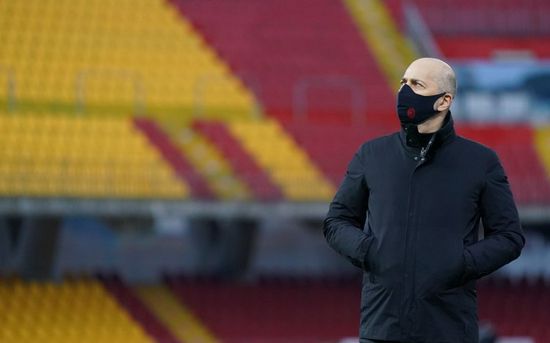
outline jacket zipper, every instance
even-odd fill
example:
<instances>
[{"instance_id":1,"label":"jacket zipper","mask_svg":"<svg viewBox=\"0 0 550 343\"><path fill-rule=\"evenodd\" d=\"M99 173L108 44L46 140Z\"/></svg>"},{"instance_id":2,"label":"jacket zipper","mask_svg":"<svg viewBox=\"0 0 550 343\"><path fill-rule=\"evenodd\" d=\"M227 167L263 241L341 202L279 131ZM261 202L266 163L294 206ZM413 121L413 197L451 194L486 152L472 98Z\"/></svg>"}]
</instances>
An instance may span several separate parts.
<instances>
[{"instance_id":1,"label":"jacket zipper","mask_svg":"<svg viewBox=\"0 0 550 343\"><path fill-rule=\"evenodd\" d=\"M417 163L411 173L408 192L407 207L406 235L405 240L406 244L405 251L405 272L404 279L410 283L410 287L406 287L407 282L404 282L405 289L410 292L410 302L411 306L414 306L415 300L415 281L416 277L415 273L416 257L416 251L413 249L414 245L410 240L414 238L416 241L416 229L413 233L410 228L414 228L414 223L416 219L411 210L411 204L414 190L413 183L414 175L417 169L424 164L426 160L426 156L430 149L435 139L436 134L433 134L426 146L421 148L420 155ZM411 259L412 267L410 271L408 270L407 257L409 255ZM407 331L414 331L414 323L411 321L411 327ZM403 306L403 312L407 307ZM408 301L404 301L405 306ZM408 292L405 292L405 297Z\"/></svg>"},{"instance_id":2,"label":"jacket zipper","mask_svg":"<svg viewBox=\"0 0 550 343\"><path fill-rule=\"evenodd\" d=\"M430 139L426 145L426 146L421 148L420 157L420 159L417 164L415 169L419 167L425 162L426 158L426 156L432 145L435 139L436 134L433 134Z\"/></svg>"}]
</instances>

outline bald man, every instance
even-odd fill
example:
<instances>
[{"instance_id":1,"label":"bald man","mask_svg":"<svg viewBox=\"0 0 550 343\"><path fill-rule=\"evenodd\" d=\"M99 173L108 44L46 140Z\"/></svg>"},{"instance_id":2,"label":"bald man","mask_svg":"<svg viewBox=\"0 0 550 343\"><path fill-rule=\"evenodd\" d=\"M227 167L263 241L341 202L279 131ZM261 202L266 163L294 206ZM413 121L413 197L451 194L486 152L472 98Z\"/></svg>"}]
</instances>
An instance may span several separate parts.
<instances>
[{"instance_id":1,"label":"bald man","mask_svg":"<svg viewBox=\"0 0 550 343\"><path fill-rule=\"evenodd\" d=\"M357 151L333 200L324 223L324 233L329 245L363 271L363 281L360 313L360 342L478 343L477 299L475 281L481 277L491 273L519 256L525 241L512 194L503 168L495 152L484 146L456 135L450 109L456 93L455 72L446 62L432 58L423 58L413 62L404 73L397 97L397 112L402 128L399 132L366 142ZM483 225L483 239L478 238L481 221Z\"/></svg>"}]
</instances>

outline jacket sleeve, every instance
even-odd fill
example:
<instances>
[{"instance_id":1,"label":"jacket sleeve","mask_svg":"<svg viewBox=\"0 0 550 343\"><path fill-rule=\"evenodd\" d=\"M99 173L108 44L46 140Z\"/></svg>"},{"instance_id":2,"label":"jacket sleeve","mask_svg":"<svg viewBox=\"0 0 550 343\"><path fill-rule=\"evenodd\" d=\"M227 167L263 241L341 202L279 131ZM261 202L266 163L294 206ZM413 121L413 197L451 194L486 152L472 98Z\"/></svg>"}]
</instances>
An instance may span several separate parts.
<instances>
[{"instance_id":1,"label":"jacket sleeve","mask_svg":"<svg viewBox=\"0 0 550 343\"><path fill-rule=\"evenodd\" d=\"M328 213L324 222L323 232L330 246L340 254L345 257L354 265L365 270L368 270L366 258L373 239L362 231L365 224L369 193L364 173L364 164L362 153L363 148L357 152L352 160L349 164L346 174L330 206Z\"/></svg>"},{"instance_id":2,"label":"jacket sleeve","mask_svg":"<svg viewBox=\"0 0 550 343\"><path fill-rule=\"evenodd\" d=\"M484 228L485 238L466 248L464 253L465 265L465 281L476 279L489 274L517 258L520 254L525 242L523 231L520 224L518 214L506 175L502 166L495 153L493 162L488 170L484 189L481 194L480 203L481 216Z\"/></svg>"}]
</instances>

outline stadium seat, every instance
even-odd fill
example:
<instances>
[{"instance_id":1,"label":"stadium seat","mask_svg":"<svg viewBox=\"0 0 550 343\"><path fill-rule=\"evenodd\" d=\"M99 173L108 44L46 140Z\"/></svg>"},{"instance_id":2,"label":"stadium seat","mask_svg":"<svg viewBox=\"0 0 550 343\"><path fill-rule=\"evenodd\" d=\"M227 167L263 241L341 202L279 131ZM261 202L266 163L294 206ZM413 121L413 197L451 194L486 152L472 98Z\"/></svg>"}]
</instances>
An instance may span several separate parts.
<instances>
[{"instance_id":1,"label":"stadium seat","mask_svg":"<svg viewBox=\"0 0 550 343\"><path fill-rule=\"evenodd\" d=\"M134 126L131 120L123 118L106 118L72 117L61 115L29 114L9 115L0 113L0 144L4 147L0 152L0 195L6 197L43 197L144 199L153 198L182 199L187 197L189 192L186 183L175 174L159 153Z\"/></svg>"},{"instance_id":2,"label":"stadium seat","mask_svg":"<svg viewBox=\"0 0 550 343\"><path fill-rule=\"evenodd\" d=\"M343 337L353 336L357 334L357 318L359 299L359 285L355 282L344 283L285 279L285 278L261 281L255 284L234 284L213 280L187 280L182 278L172 277L167 280L169 286L178 299L191 307L194 313L224 342L297 342L311 343L322 341L336 341ZM254 325L250 325L250 318L254 318Z\"/></svg>"},{"instance_id":3,"label":"stadium seat","mask_svg":"<svg viewBox=\"0 0 550 343\"><path fill-rule=\"evenodd\" d=\"M414 2L434 37L441 51L447 58L466 59L493 58L500 51L521 51L539 58L548 58L550 54L550 48L546 42L550 33L550 26L546 18L550 10L549 1L541 0L489 0L485 1L465 0L415 0ZM389 5L393 10L396 19L404 26L402 8L407 2L402 0L388 0Z\"/></svg>"},{"instance_id":4,"label":"stadium seat","mask_svg":"<svg viewBox=\"0 0 550 343\"><path fill-rule=\"evenodd\" d=\"M339 185L343 179L348 164L351 160L354 154L365 141L381 135L389 133L389 128L372 126L326 125L314 125L316 124L303 125L292 123L287 123L285 128L316 163L335 186Z\"/></svg>"},{"instance_id":5,"label":"stadium seat","mask_svg":"<svg viewBox=\"0 0 550 343\"><path fill-rule=\"evenodd\" d=\"M246 183L241 180L228 159L218 147L209 140L194 129L191 125L175 135L175 140L180 149L182 154L186 156L208 183L216 195L219 200L246 200L251 198L250 190Z\"/></svg>"},{"instance_id":6,"label":"stadium seat","mask_svg":"<svg viewBox=\"0 0 550 343\"><path fill-rule=\"evenodd\" d=\"M167 283L178 298L192 309L213 332L225 342L262 342L266 341L305 342L331 341L347 337L356 337L359 324L357 318L359 312L360 292L360 279L319 279L280 277L261 278L253 283L241 284L229 283L213 279L191 279L172 276L167 279ZM500 337L530 337L536 342L545 342L548 337L547 319L550 306L550 291L547 284L542 281L529 282L522 280L489 279L478 282L478 303L480 323L492 325ZM255 325L249 326L250 317L256 318Z\"/></svg>"},{"instance_id":7,"label":"stadium seat","mask_svg":"<svg viewBox=\"0 0 550 343\"><path fill-rule=\"evenodd\" d=\"M134 342L154 342L143 330L109 294L97 281L89 280L69 281L57 284L49 282L45 283L13 281L3 281L0 285L0 305L3 309L0 315L0 341L5 342Z\"/></svg>"},{"instance_id":8,"label":"stadium seat","mask_svg":"<svg viewBox=\"0 0 550 343\"><path fill-rule=\"evenodd\" d=\"M255 159L247 152L236 138L231 134L226 126L222 122L206 121L196 121L193 126L194 131L195 131L214 146L221 153L236 175L242 182L246 184L255 200L266 201L281 200L282 196L281 190L270 178L265 170L260 167Z\"/></svg>"},{"instance_id":9,"label":"stadium seat","mask_svg":"<svg viewBox=\"0 0 550 343\"><path fill-rule=\"evenodd\" d=\"M234 121L227 124L230 132L240 143L243 147L268 174L273 182L280 187L285 198L289 200L300 201L326 201L334 194L334 187L308 155L291 136L287 134L282 126L276 121L271 119L254 121Z\"/></svg>"},{"instance_id":10,"label":"stadium seat","mask_svg":"<svg viewBox=\"0 0 550 343\"><path fill-rule=\"evenodd\" d=\"M163 324L154 314L139 298L133 291L131 287L127 286L126 284L116 277L102 277L102 284L110 293L128 312L143 328L149 336L154 337L156 342L167 343L180 343L180 342L169 329L166 328Z\"/></svg>"},{"instance_id":11,"label":"stadium seat","mask_svg":"<svg viewBox=\"0 0 550 343\"><path fill-rule=\"evenodd\" d=\"M204 116L233 117L248 117L254 108L253 97L231 73L227 66L194 30L187 20L166 2L161 0L117 1L32 1L18 2L0 1L0 25L2 29L2 48L0 52L0 72L2 79L11 71L16 102L19 108L31 108L53 106L61 110L74 110L76 103L87 113L108 113L127 116L130 112L153 113L159 118L181 118L181 114L189 116L194 110ZM0 95L4 102L10 92L2 85Z\"/></svg>"},{"instance_id":12,"label":"stadium seat","mask_svg":"<svg viewBox=\"0 0 550 343\"><path fill-rule=\"evenodd\" d=\"M373 122L387 122L388 118L384 115L393 105L393 89L388 87L381 70L341 1L323 0L314 2L303 0L264 1L240 0L228 2L223 0L171 0L182 13L231 66L237 75L256 93L267 113L283 120L292 120L294 97L300 97L298 88L303 87L309 96L308 101L314 121L325 112L329 106L339 110L328 114L338 122L346 120L349 115L350 103L349 93L339 94L343 89L331 83L351 79L356 91L366 98L366 111ZM318 76L327 76L333 81L319 80Z\"/></svg>"},{"instance_id":13,"label":"stadium seat","mask_svg":"<svg viewBox=\"0 0 550 343\"><path fill-rule=\"evenodd\" d=\"M538 131L527 125L518 125L513 126L491 125L480 127L460 125L457 130L459 134L491 147L497 152L508 175L512 190L518 203L522 205L537 205L550 203L550 177L544 165L548 154L544 144L537 143L536 137L541 138L540 134L543 130Z\"/></svg>"}]
</instances>

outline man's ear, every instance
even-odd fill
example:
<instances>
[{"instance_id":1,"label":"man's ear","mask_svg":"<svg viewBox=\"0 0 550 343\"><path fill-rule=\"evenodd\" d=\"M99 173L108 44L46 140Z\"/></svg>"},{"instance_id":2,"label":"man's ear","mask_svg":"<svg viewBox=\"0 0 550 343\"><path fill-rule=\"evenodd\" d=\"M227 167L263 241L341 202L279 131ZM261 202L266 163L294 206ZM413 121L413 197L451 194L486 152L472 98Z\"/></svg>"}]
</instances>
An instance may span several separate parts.
<instances>
[{"instance_id":1,"label":"man's ear","mask_svg":"<svg viewBox=\"0 0 550 343\"><path fill-rule=\"evenodd\" d=\"M441 112L449 109L451 105L453 100L453 96L451 94L447 93L441 97L441 98L436 101L436 107L435 109L439 112Z\"/></svg>"}]
</instances>

